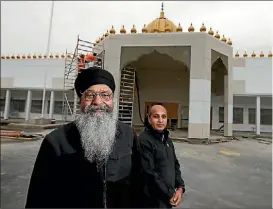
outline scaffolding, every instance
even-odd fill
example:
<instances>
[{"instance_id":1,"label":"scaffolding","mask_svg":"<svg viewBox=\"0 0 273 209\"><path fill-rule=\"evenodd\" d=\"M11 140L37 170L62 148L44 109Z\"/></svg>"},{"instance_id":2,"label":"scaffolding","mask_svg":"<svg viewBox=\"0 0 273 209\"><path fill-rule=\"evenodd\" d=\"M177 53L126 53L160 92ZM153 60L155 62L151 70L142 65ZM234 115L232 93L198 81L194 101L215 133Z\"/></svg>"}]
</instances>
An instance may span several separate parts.
<instances>
[{"instance_id":1,"label":"scaffolding","mask_svg":"<svg viewBox=\"0 0 273 209\"><path fill-rule=\"evenodd\" d=\"M79 72L80 73L90 66L96 66L104 69L104 54L105 54L104 50L103 43L99 44L93 43L80 39L78 35L77 39L77 43L73 54L66 51L65 63L64 76L63 101L62 110L62 117L63 121L70 121L75 119L80 110L79 105L79 101L78 97L74 88L74 82ZM86 60L85 58L91 54L95 58L92 60ZM72 97L72 102L71 100Z\"/></svg>"}]
</instances>

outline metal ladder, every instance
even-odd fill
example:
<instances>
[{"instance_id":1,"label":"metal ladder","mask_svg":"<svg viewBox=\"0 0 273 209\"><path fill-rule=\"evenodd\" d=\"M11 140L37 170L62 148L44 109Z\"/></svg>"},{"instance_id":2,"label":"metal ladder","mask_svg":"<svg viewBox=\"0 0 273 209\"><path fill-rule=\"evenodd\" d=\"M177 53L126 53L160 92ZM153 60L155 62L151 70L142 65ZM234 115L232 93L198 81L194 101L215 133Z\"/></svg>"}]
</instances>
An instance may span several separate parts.
<instances>
[{"instance_id":1,"label":"metal ladder","mask_svg":"<svg viewBox=\"0 0 273 209\"><path fill-rule=\"evenodd\" d=\"M77 39L77 43L73 54L66 53L65 63L64 78L63 102L62 112L63 120L66 121L74 120L79 113L80 109L79 104L79 99L74 88L74 82L79 72L78 71L78 67L80 55L85 55L89 53L93 53L97 60L94 64L94 66L102 67L103 69L104 59L104 51L102 47L96 46L96 44L80 39L78 35ZM73 99L72 100L68 97L72 94ZM95 50L98 53L94 53ZM73 103L73 105L70 104ZM67 117L70 116L70 118Z\"/></svg>"},{"instance_id":2,"label":"metal ladder","mask_svg":"<svg viewBox=\"0 0 273 209\"><path fill-rule=\"evenodd\" d=\"M121 71L120 91L119 100L119 121L120 121L129 125L132 126L133 121L133 108L134 100L135 80L135 69L129 66L124 68Z\"/></svg>"}]
</instances>

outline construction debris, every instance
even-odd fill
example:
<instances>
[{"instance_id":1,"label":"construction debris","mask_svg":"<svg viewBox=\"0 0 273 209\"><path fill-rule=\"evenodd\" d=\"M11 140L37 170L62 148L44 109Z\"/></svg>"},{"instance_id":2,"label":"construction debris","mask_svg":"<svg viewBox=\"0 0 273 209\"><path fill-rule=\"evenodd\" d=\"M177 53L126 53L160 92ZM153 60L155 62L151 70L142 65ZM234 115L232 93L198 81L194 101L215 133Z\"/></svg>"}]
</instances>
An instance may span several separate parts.
<instances>
[{"instance_id":1,"label":"construction debris","mask_svg":"<svg viewBox=\"0 0 273 209\"><path fill-rule=\"evenodd\" d=\"M2 138L2 137L6 139L12 139L21 140L25 140L29 141L41 139L43 138L43 135L42 134L38 134L26 133L22 131L13 131L5 130L1 130L1 140Z\"/></svg>"}]
</instances>

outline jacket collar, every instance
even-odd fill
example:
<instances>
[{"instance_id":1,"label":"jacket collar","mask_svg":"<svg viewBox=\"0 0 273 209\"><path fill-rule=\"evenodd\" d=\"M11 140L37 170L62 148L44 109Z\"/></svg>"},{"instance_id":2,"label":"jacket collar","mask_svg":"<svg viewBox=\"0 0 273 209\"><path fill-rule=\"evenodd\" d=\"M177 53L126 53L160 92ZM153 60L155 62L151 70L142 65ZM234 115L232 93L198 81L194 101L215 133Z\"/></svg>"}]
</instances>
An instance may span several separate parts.
<instances>
[{"instance_id":1,"label":"jacket collar","mask_svg":"<svg viewBox=\"0 0 273 209\"><path fill-rule=\"evenodd\" d=\"M157 139L162 140L163 136L164 137L164 141L166 141L169 137L169 132L166 127L162 132L159 132L153 128L149 123L145 128L149 133Z\"/></svg>"}]
</instances>

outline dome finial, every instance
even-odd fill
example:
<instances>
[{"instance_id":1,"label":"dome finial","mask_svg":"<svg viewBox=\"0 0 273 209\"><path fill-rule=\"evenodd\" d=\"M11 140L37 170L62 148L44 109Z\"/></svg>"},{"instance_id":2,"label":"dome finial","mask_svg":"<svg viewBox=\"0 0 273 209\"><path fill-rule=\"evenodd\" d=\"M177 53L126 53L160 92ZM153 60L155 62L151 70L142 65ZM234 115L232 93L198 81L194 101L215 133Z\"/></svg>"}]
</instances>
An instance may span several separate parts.
<instances>
[{"instance_id":1,"label":"dome finial","mask_svg":"<svg viewBox=\"0 0 273 209\"><path fill-rule=\"evenodd\" d=\"M164 16L164 6L163 1L161 5L160 19L166 18Z\"/></svg>"}]
</instances>

